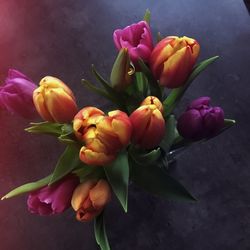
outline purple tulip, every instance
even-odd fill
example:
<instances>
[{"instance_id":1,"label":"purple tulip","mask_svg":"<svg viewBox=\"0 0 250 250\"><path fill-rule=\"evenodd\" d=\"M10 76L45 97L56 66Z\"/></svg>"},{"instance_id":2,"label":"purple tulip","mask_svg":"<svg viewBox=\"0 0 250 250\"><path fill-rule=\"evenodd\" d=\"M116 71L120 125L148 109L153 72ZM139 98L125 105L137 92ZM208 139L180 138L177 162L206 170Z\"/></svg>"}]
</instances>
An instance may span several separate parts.
<instances>
[{"instance_id":1,"label":"purple tulip","mask_svg":"<svg viewBox=\"0 0 250 250\"><path fill-rule=\"evenodd\" d=\"M61 213L71 206L71 200L73 192L76 187L79 183L79 178L74 175L69 175L55 183L50 186L46 186L42 188L30 193L27 200L28 210L33 213L40 215L52 215Z\"/></svg>"},{"instance_id":2,"label":"purple tulip","mask_svg":"<svg viewBox=\"0 0 250 250\"><path fill-rule=\"evenodd\" d=\"M223 110L219 107L210 107L210 97L200 97L192 102L187 108L187 110L180 116L178 120L177 127L179 134L183 137L192 140L198 140L216 135L224 126L224 114Z\"/></svg>"},{"instance_id":3,"label":"purple tulip","mask_svg":"<svg viewBox=\"0 0 250 250\"><path fill-rule=\"evenodd\" d=\"M144 21L140 21L139 23L133 24L124 28L125 29L119 29L115 30L113 36L114 42L116 46L119 50L122 48L127 48L130 56L131 61L136 64L138 59L141 58L146 62L148 62L150 57L153 46L151 31L149 25Z\"/></svg>"},{"instance_id":4,"label":"purple tulip","mask_svg":"<svg viewBox=\"0 0 250 250\"><path fill-rule=\"evenodd\" d=\"M3 109L9 112L17 114L27 119L37 118L38 116L37 112L33 103L33 91L37 86L27 77L18 71L13 69L9 69L8 73L8 77L6 78L4 83L0 87L0 109Z\"/></svg>"}]
</instances>

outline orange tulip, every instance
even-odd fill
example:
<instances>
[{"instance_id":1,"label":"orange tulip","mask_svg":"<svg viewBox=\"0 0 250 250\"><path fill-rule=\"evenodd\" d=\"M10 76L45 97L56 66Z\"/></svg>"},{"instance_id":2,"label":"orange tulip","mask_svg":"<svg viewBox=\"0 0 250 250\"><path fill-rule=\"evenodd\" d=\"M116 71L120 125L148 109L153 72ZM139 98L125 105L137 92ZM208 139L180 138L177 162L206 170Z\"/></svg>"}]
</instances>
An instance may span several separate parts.
<instances>
[{"instance_id":1,"label":"orange tulip","mask_svg":"<svg viewBox=\"0 0 250 250\"><path fill-rule=\"evenodd\" d=\"M161 102L157 97L153 96L149 96L145 98L141 104L141 106L144 105L150 105L154 104L161 113L163 112L163 106Z\"/></svg>"},{"instance_id":2,"label":"orange tulip","mask_svg":"<svg viewBox=\"0 0 250 250\"><path fill-rule=\"evenodd\" d=\"M141 146L143 148L147 149L151 149L159 145L165 133L165 121L161 112L158 108L162 106L155 100L156 104L149 104L143 105L136 109L130 116L130 120L132 124L133 129L132 138L132 142L137 145ZM145 98L148 99L144 102L148 102L149 99Z\"/></svg>"},{"instance_id":3,"label":"orange tulip","mask_svg":"<svg viewBox=\"0 0 250 250\"><path fill-rule=\"evenodd\" d=\"M79 221L84 222L92 220L95 217L99 215L105 206L111 199L111 190L109 184L103 179L98 180L100 181L93 180L89 180L78 185L74 191L71 202L71 204L73 208L76 212L76 219Z\"/></svg>"},{"instance_id":4,"label":"orange tulip","mask_svg":"<svg viewBox=\"0 0 250 250\"><path fill-rule=\"evenodd\" d=\"M71 122L75 115L77 111L77 107L74 96L72 92L60 79L50 76L46 76L41 80L39 84L40 86L34 90L33 95L33 101L36 108L41 117L46 121L64 123Z\"/></svg>"},{"instance_id":5,"label":"orange tulip","mask_svg":"<svg viewBox=\"0 0 250 250\"><path fill-rule=\"evenodd\" d=\"M79 156L81 160L85 163L89 165L106 165L112 162L115 158L118 152L125 146L129 143L132 131L132 127L129 118L126 113L118 110L112 111L108 113L108 116L105 116L103 112L97 108L91 107L87 107L78 112L74 119L73 124L73 128L77 137L84 142L84 146L81 148Z\"/></svg>"},{"instance_id":6,"label":"orange tulip","mask_svg":"<svg viewBox=\"0 0 250 250\"><path fill-rule=\"evenodd\" d=\"M199 54L200 47L197 41L191 38L185 36L183 37L169 36L162 40L156 45L151 54L150 63L150 67L156 79L159 80L160 85L170 88L176 88L181 86L184 84L192 70L193 67Z\"/></svg>"}]
</instances>

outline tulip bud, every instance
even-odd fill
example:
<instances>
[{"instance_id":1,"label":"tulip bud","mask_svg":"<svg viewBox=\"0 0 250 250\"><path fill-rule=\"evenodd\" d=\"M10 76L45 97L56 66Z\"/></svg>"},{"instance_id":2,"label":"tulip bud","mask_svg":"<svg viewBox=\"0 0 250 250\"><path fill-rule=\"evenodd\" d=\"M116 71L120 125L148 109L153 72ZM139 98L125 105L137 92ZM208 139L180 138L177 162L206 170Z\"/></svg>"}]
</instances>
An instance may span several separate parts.
<instances>
[{"instance_id":1,"label":"tulip bud","mask_svg":"<svg viewBox=\"0 0 250 250\"><path fill-rule=\"evenodd\" d=\"M49 186L46 186L30 193L27 202L28 208L31 213L42 215L51 215L61 213L65 211L66 209L70 207L70 203L72 196L74 190L79 183L79 178L74 175L67 175L67 176Z\"/></svg>"},{"instance_id":2,"label":"tulip bud","mask_svg":"<svg viewBox=\"0 0 250 250\"><path fill-rule=\"evenodd\" d=\"M161 102L157 97L153 96L149 96L145 98L141 104L141 106L144 105L155 105L160 112L162 113L163 111L163 106Z\"/></svg>"},{"instance_id":3,"label":"tulip bud","mask_svg":"<svg viewBox=\"0 0 250 250\"><path fill-rule=\"evenodd\" d=\"M62 81L57 78L49 76L45 76L39 83L40 87L37 88L33 93L33 100L36 108L41 117L46 121L64 123L71 122L73 118L77 111L77 107L74 96L71 90Z\"/></svg>"},{"instance_id":4,"label":"tulip bud","mask_svg":"<svg viewBox=\"0 0 250 250\"><path fill-rule=\"evenodd\" d=\"M129 119L126 113L118 110L112 111L108 113L108 116L105 116L103 112L97 108L91 107L86 107L79 111L75 117L73 123L73 127L75 134L80 140L84 142L84 146L81 148L79 156L81 160L85 163L89 165L106 165L112 162L115 158L118 152L125 146L129 143L132 131L132 127Z\"/></svg>"},{"instance_id":5,"label":"tulip bud","mask_svg":"<svg viewBox=\"0 0 250 250\"><path fill-rule=\"evenodd\" d=\"M155 104L150 104L146 105L143 105L136 109L130 116L130 120L132 124L133 129L132 138L132 142L146 149L151 149L159 145L165 133L165 121L161 112ZM149 101L147 99L145 102ZM156 103L158 102L157 100Z\"/></svg>"},{"instance_id":6,"label":"tulip bud","mask_svg":"<svg viewBox=\"0 0 250 250\"><path fill-rule=\"evenodd\" d=\"M102 179L98 181L93 180L89 180L78 185L74 191L71 202L72 207L76 212L76 219L79 221L84 222L92 220L95 217L99 215L107 203L110 201L111 197L111 190L109 184L104 180Z\"/></svg>"},{"instance_id":7,"label":"tulip bud","mask_svg":"<svg viewBox=\"0 0 250 250\"><path fill-rule=\"evenodd\" d=\"M132 78L133 70L131 70L129 54L128 53L128 49L126 48L122 48L119 52L118 56L117 57L113 66L110 78L111 83L113 88L115 88L118 92L122 91L131 84Z\"/></svg>"},{"instance_id":8,"label":"tulip bud","mask_svg":"<svg viewBox=\"0 0 250 250\"><path fill-rule=\"evenodd\" d=\"M156 79L159 80L160 85L164 86L168 88L176 88L184 85L188 77L191 72L194 65L199 54L200 47L196 40L184 36L184 37L169 36L159 42L155 47L152 52L150 59L150 67Z\"/></svg>"},{"instance_id":9,"label":"tulip bud","mask_svg":"<svg viewBox=\"0 0 250 250\"><path fill-rule=\"evenodd\" d=\"M13 69L9 69L8 73L8 77L6 78L4 83L0 87L0 109L3 109L27 119L34 119L39 117L34 105L32 97L33 96L33 92L37 86L25 75L18 71Z\"/></svg>"},{"instance_id":10,"label":"tulip bud","mask_svg":"<svg viewBox=\"0 0 250 250\"><path fill-rule=\"evenodd\" d=\"M216 135L224 126L224 114L223 110L219 107L210 107L210 97L200 97L192 102L187 108L187 110L182 114L178 120L177 127L179 134L183 137L192 140L198 140Z\"/></svg>"},{"instance_id":11,"label":"tulip bud","mask_svg":"<svg viewBox=\"0 0 250 250\"><path fill-rule=\"evenodd\" d=\"M114 42L116 46L119 50L122 48L127 48L131 60L135 65L140 57L142 59L146 62L150 61L149 60L150 56L153 46L151 31L149 26L146 21L141 21L139 22L126 27L123 29L119 29L115 30L113 36Z\"/></svg>"}]
</instances>

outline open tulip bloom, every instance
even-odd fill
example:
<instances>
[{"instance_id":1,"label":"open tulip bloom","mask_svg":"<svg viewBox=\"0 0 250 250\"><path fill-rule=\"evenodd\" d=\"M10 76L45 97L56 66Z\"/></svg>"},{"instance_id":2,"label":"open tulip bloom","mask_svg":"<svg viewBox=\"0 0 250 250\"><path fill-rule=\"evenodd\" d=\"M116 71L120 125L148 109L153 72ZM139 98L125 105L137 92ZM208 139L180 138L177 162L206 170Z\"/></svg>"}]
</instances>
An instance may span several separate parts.
<instances>
[{"instance_id":1,"label":"open tulip bloom","mask_svg":"<svg viewBox=\"0 0 250 250\"><path fill-rule=\"evenodd\" d=\"M78 107L73 93L67 84L55 77L48 76L43 78L38 86L30 82L22 73L12 70L5 84L0 89L0 107L22 114L30 114L34 108L43 121L36 123L31 123L30 127L25 130L31 133L54 135L66 147L51 174L40 180L20 186L3 196L1 200L28 193L28 210L32 213L42 215L52 215L60 213L71 207L78 221L82 222L94 220L96 241L102 250L110 249L106 233L104 221L104 212L106 205L110 202L113 192L124 211L127 212L128 202L128 184L135 184L154 195L173 200L196 201L193 195L181 184L168 174L168 170L177 155L192 144L203 142L218 135L233 125L236 121L226 118L222 108L213 106L210 97L201 97L191 102L181 114L174 114L175 108L190 85L201 72L218 58L218 55L196 64L200 49L199 43L195 39L187 37L168 36L164 38L158 37L158 43L153 44L152 33L150 27L150 12L146 11L144 20L121 29L115 30L113 38L119 53L110 72L110 81L101 76L92 65L93 74L102 87L98 87L90 81L83 79L82 83L95 93L112 102L113 110L102 110L95 107Z\"/></svg>"}]
</instances>

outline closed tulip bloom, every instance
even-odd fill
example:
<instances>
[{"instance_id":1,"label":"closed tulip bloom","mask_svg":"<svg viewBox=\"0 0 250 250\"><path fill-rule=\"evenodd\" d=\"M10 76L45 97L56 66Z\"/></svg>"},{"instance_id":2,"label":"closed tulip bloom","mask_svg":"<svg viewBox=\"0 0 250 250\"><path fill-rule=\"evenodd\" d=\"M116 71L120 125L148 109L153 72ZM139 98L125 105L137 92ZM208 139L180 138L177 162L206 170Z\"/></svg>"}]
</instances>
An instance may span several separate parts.
<instances>
[{"instance_id":1,"label":"closed tulip bloom","mask_svg":"<svg viewBox=\"0 0 250 250\"><path fill-rule=\"evenodd\" d=\"M200 47L198 43L195 39L184 37L169 36L160 41L155 47L152 52L150 59L150 67L156 79L159 80L160 85L164 86L168 88L176 88L182 86L185 82L190 74L199 54Z\"/></svg>"},{"instance_id":2,"label":"closed tulip bloom","mask_svg":"<svg viewBox=\"0 0 250 250\"><path fill-rule=\"evenodd\" d=\"M74 96L72 92L67 85L57 78L49 76L46 76L41 80L38 88L34 90L33 96L33 100L36 108L41 117L46 121L64 123L71 122L77 112L77 107Z\"/></svg>"},{"instance_id":3,"label":"closed tulip bloom","mask_svg":"<svg viewBox=\"0 0 250 250\"><path fill-rule=\"evenodd\" d=\"M72 207L76 212L76 219L79 221L84 222L92 220L94 218L100 214L108 202L110 201L111 197L111 190L109 184L104 180L102 179L98 181L94 180L89 180L78 185L74 191L71 202Z\"/></svg>"},{"instance_id":4,"label":"closed tulip bloom","mask_svg":"<svg viewBox=\"0 0 250 250\"><path fill-rule=\"evenodd\" d=\"M198 140L216 135L224 126L224 114L223 110L219 107L210 107L210 97L202 97L195 100L188 106L186 111L180 116L178 120L177 127L179 134L183 137L192 140Z\"/></svg>"},{"instance_id":5,"label":"closed tulip bloom","mask_svg":"<svg viewBox=\"0 0 250 250\"><path fill-rule=\"evenodd\" d=\"M119 52L119 53L114 63L110 77L110 81L112 85L113 88L120 92L126 89L131 83L132 79L132 75L134 71L131 67L130 64L130 59L127 48L122 48Z\"/></svg>"},{"instance_id":6,"label":"closed tulip bloom","mask_svg":"<svg viewBox=\"0 0 250 250\"><path fill-rule=\"evenodd\" d=\"M157 108L158 109L159 109L162 114L163 110L163 106L161 102L157 97L153 96L149 96L145 98L141 104L141 106L144 105L150 105L154 104Z\"/></svg>"},{"instance_id":7,"label":"closed tulip bloom","mask_svg":"<svg viewBox=\"0 0 250 250\"><path fill-rule=\"evenodd\" d=\"M130 116L130 120L132 124L133 130L132 136L131 139L134 144L141 146L141 147L146 149L150 149L154 148L159 145L165 133L165 121L161 112L157 107L155 104L150 104L148 105L143 105L136 109Z\"/></svg>"},{"instance_id":8,"label":"closed tulip bloom","mask_svg":"<svg viewBox=\"0 0 250 250\"><path fill-rule=\"evenodd\" d=\"M33 101L33 92L37 86L25 75L18 71L13 69L9 69L8 73L8 77L6 78L4 83L0 87L0 109L3 109L27 119L31 119L38 118L39 116L35 108Z\"/></svg>"},{"instance_id":9,"label":"closed tulip bloom","mask_svg":"<svg viewBox=\"0 0 250 250\"><path fill-rule=\"evenodd\" d=\"M132 127L129 118L126 113L118 110L112 111L108 113L106 117L102 111L94 107L87 107L80 110L75 117L73 123L73 128L77 137L84 143L84 146L81 148L79 156L81 160L85 163L89 165L95 165L97 166L106 165L112 162L115 158L118 152L129 143L132 131Z\"/></svg>"},{"instance_id":10,"label":"closed tulip bloom","mask_svg":"<svg viewBox=\"0 0 250 250\"><path fill-rule=\"evenodd\" d=\"M151 52L153 48L153 45L151 31L149 26L146 21L141 21L139 22L126 27L123 29L119 29L115 30L113 36L114 42L116 46L119 50L122 48L127 48L132 62L136 64L138 59L141 58L146 62L148 62L150 57Z\"/></svg>"},{"instance_id":11,"label":"closed tulip bloom","mask_svg":"<svg viewBox=\"0 0 250 250\"><path fill-rule=\"evenodd\" d=\"M69 175L55 183L49 186L46 186L30 193L28 197L27 203L29 211L32 213L40 215L51 215L58 214L63 212L70 207L72 195L76 187L79 183L79 178L74 175Z\"/></svg>"}]
</instances>

